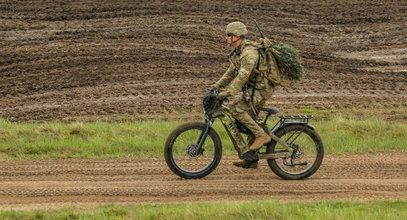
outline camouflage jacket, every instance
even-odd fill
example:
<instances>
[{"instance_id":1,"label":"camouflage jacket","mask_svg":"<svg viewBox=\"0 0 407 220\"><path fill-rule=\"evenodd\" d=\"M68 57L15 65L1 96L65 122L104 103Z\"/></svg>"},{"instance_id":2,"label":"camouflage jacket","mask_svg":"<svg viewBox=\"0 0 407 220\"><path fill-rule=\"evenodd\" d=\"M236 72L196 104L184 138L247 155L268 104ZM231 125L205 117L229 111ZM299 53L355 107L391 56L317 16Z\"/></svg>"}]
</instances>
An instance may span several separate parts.
<instances>
[{"instance_id":1,"label":"camouflage jacket","mask_svg":"<svg viewBox=\"0 0 407 220\"><path fill-rule=\"evenodd\" d=\"M239 47L234 49L230 55L229 54L230 65L228 69L217 83L221 87L225 87L229 85L226 91L228 95L234 96L244 88L245 85L248 88L253 88L254 83L255 81L256 90L266 90L269 85L267 81L264 77L259 74L254 74L254 70L257 68L259 57L259 53L257 49L258 43L245 39Z\"/></svg>"}]
</instances>

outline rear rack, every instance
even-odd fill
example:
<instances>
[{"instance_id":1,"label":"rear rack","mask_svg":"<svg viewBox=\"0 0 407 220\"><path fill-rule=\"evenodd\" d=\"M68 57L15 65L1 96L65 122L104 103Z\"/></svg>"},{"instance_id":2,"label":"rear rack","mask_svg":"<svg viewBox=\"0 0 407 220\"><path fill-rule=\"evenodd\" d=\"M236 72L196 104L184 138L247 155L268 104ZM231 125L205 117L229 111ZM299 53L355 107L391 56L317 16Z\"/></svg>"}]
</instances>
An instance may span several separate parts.
<instances>
[{"instance_id":1,"label":"rear rack","mask_svg":"<svg viewBox=\"0 0 407 220\"><path fill-rule=\"evenodd\" d=\"M310 119L314 117L313 115L291 115L287 116L283 115L284 116L277 116L282 120L288 120L286 119L290 120L295 119L305 120Z\"/></svg>"},{"instance_id":2,"label":"rear rack","mask_svg":"<svg viewBox=\"0 0 407 220\"><path fill-rule=\"evenodd\" d=\"M308 124L309 120L313 118L315 116L311 115L287 115L289 116L282 115L284 116L279 116L280 120L281 125L282 124L285 124L286 121L297 121L302 122L306 124Z\"/></svg>"},{"instance_id":3,"label":"rear rack","mask_svg":"<svg viewBox=\"0 0 407 220\"><path fill-rule=\"evenodd\" d=\"M274 126L271 130L273 131L276 128L280 126L284 127L284 130L287 123L288 124L294 122L295 122L308 125L310 119L311 119L315 116L311 115L281 115L283 116L278 116L280 119Z\"/></svg>"}]
</instances>

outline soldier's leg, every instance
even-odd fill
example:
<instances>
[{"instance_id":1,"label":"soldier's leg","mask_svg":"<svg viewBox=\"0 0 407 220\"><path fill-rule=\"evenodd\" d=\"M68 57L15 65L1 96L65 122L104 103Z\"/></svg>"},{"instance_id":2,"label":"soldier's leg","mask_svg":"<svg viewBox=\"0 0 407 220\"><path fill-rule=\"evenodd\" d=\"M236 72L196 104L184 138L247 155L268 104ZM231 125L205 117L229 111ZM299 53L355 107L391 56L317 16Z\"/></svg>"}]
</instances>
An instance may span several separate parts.
<instances>
[{"instance_id":1,"label":"soldier's leg","mask_svg":"<svg viewBox=\"0 0 407 220\"><path fill-rule=\"evenodd\" d=\"M251 112L252 107L251 106L250 102L244 101L246 100L242 100L233 105L232 105L230 109L233 117L238 120L243 124L249 129L250 129L255 136L255 141L249 146L249 150L254 151L258 149L265 143L266 143L271 140L270 136L262 129L250 115L248 112Z\"/></svg>"},{"instance_id":2,"label":"soldier's leg","mask_svg":"<svg viewBox=\"0 0 407 220\"><path fill-rule=\"evenodd\" d=\"M254 141L250 141L249 152L244 154L251 154L255 155L254 151L261 147L264 144L271 140L270 136L266 133L264 131L256 122L251 115L254 115L252 107L250 102L243 99L241 99L232 103L228 107L231 111L233 117L238 120L243 124L249 129L250 129L255 136ZM232 163L236 166L244 168L254 168L254 169L258 167L258 159L251 159ZM255 101L264 101L259 99ZM258 102L254 104L259 104Z\"/></svg>"},{"instance_id":3,"label":"soldier's leg","mask_svg":"<svg viewBox=\"0 0 407 220\"><path fill-rule=\"evenodd\" d=\"M256 122L248 112L242 109L242 107L245 108L247 106L241 106L244 104L242 103L240 103L240 104L230 109L232 116L243 124L256 136L260 134L264 133L264 131Z\"/></svg>"}]
</instances>

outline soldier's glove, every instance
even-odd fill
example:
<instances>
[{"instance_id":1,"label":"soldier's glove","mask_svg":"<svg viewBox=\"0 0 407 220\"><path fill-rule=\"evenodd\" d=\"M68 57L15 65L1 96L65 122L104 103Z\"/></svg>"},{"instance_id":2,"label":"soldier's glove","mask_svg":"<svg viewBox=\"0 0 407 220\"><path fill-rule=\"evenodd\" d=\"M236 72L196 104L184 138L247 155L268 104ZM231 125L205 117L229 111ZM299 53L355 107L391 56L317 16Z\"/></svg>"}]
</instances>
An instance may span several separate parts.
<instances>
[{"instance_id":1,"label":"soldier's glove","mask_svg":"<svg viewBox=\"0 0 407 220\"><path fill-rule=\"evenodd\" d=\"M220 85L216 83L214 84L213 84L209 87L212 89L219 89L220 87Z\"/></svg>"}]
</instances>

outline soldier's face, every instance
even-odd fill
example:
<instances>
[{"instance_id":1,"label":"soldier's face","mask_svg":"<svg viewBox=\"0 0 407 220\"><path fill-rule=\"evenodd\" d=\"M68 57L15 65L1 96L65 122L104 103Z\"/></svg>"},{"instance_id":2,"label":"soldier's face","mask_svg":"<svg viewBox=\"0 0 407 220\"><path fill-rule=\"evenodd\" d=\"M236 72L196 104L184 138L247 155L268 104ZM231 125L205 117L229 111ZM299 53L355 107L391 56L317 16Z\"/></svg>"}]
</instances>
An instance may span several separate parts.
<instances>
[{"instance_id":1,"label":"soldier's face","mask_svg":"<svg viewBox=\"0 0 407 220\"><path fill-rule=\"evenodd\" d=\"M239 37L229 34L227 34L226 37L226 41L229 46L231 46L235 47L235 42L239 40Z\"/></svg>"}]
</instances>

